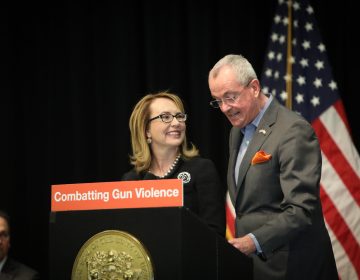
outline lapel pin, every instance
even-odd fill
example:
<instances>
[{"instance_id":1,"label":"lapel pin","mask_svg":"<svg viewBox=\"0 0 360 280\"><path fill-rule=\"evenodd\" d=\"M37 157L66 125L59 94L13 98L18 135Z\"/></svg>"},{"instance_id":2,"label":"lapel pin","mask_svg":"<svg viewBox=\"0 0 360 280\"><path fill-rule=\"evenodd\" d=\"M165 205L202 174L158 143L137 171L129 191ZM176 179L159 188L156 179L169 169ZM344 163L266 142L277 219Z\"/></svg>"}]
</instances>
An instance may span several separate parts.
<instances>
[{"instance_id":1,"label":"lapel pin","mask_svg":"<svg viewBox=\"0 0 360 280\"><path fill-rule=\"evenodd\" d=\"M260 128L259 133L263 133L261 134L266 135L266 130L265 129L261 129Z\"/></svg>"}]
</instances>

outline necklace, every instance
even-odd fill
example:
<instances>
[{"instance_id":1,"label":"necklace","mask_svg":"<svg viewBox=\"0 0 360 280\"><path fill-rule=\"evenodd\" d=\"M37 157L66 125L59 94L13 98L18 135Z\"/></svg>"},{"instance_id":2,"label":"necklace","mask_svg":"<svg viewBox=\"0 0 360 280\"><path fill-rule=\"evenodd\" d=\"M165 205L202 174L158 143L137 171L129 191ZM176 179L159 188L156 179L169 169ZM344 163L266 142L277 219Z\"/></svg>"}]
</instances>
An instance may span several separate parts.
<instances>
[{"instance_id":1,"label":"necklace","mask_svg":"<svg viewBox=\"0 0 360 280\"><path fill-rule=\"evenodd\" d=\"M161 179L167 177L173 170L177 164L180 158L181 154L179 154L175 159L171 166L170 167L164 174L165 175L159 176L156 175L157 177ZM150 169L148 171L152 173ZM153 174L155 175L154 172Z\"/></svg>"}]
</instances>

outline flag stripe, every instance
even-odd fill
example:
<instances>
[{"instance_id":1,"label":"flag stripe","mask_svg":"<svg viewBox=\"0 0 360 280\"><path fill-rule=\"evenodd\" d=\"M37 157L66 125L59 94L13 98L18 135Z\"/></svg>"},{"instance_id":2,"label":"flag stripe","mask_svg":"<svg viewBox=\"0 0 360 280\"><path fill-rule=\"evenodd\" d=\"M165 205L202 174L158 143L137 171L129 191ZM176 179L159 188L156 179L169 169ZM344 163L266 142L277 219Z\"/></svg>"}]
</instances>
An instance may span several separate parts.
<instances>
[{"instance_id":1,"label":"flag stripe","mask_svg":"<svg viewBox=\"0 0 360 280\"><path fill-rule=\"evenodd\" d=\"M339 241L338 241L336 237L331 229L331 228L326 222L326 226L328 230L330 238L332 241L332 245L336 262L337 266L337 268L340 279L357 279L357 275L356 271L354 267L350 261L346 252Z\"/></svg>"},{"instance_id":2,"label":"flag stripe","mask_svg":"<svg viewBox=\"0 0 360 280\"><path fill-rule=\"evenodd\" d=\"M321 121L326 128L329 134L336 143L337 147L342 153L345 157L345 159L351 166L353 170L357 176L358 188L360 185L360 157L357 157L357 152L352 142L349 132L349 130L342 120L343 117L340 115L338 110L334 106L330 106L320 117ZM350 144L346 145L343 145L344 142Z\"/></svg>"},{"instance_id":3,"label":"flag stripe","mask_svg":"<svg viewBox=\"0 0 360 280\"><path fill-rule=\"evenodd\" d=\"M351 130L350 126L346 117L345 108L344 108L342 100L339 100L333 104L334 107L341 118L342 121L345 125L347 129L347 131L351 132Z\"/></svg>"},{"instance_id":4,"label":"flag stripe","mask_svg":"<svg viewBox=\"0 0 360 280\"><path fill-rule=\"evenodd\" d=\"M331 164L339 175L349 191L351 193L358 205L360 205L359 178L352 167L346 159L343 154L341 150L339 150L337 143L333 141L332 137L324 126L320 119L318 119L313 122L313 126L320 141L320 145L323 152L327 157ZM341 123L338 120L337 123Z\"/></svg>"},{"instance_id":5,"label":"flag stripe","mask_svg":"<svg viewBox=\"0 0 360 280\"><path fill-rule=\"evenodd\" d=\"M351 195L348 190L339 176L335 171L327 159L326 155L323 154L323 164L321 184L324 189L329 197L336 208L335 210L339 212L343 219L354 235L357 240L357 243L360 244L360 222L359 224L360 211L359 207Z\"/></svg>"},{"instance_id":6,"label":"flag stripe","mask_svg":"<svg viewBox=\"0 0 360 280\"><path fill-rule=\"evenodd\" d=\"M227 239L231 239L235 237L235 210L232 203L228 192L227 191L226 198L226 223L227 221L226 237Z\"/></svg>"},{"instance_id":7,"label":"flag stripe","mask_svg":"<svg viewBox=\"0 0 360 280\"><path fill-rule=\"evenodd\" d=\"M322 202L324 215L327 222L337 238L344 248L351 262L355 268L358 274L360 275L360 247L351 231L349 229L329 197L322 186L320 190L320 195Z\"/></svg>"}]
</instances>

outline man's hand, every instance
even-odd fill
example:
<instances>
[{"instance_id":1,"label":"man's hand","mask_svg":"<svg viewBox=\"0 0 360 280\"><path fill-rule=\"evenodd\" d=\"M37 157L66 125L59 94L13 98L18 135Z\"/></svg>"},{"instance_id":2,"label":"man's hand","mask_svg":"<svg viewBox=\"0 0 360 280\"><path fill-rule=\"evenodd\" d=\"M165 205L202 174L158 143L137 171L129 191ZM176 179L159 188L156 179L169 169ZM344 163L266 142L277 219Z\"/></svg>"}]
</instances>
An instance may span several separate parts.
<instances>
[{"instance_id":1,"label":"man's hand","mask_svg":"<svg viewBox=\"0 0 360 280\"><path fill-rule=\"evenodd\" d=\"M236 248L246 255L249 255L256 252L256 248L255 244L250 236L246 235L245 236L237 238L232 239L228 241L231 244Z\"/></svg>"}]
</instances>

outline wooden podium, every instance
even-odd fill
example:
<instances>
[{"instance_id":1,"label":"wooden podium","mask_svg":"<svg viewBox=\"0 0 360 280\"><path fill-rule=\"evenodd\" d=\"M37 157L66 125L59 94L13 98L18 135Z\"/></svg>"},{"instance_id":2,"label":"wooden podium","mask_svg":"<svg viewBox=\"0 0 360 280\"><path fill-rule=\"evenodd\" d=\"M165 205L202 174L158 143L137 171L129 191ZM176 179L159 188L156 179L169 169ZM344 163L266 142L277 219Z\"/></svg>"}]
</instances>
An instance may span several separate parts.
<instances>
[{"instance_id":1,"label":"wooden podium","mask_svg":"<svg viewBox=\"0 0 360 280\"><path fill-rule=\"evenodd\" d=\"M78 253L85 242L98 233L108 230L118 230L126 232L132 235L142 243L149 253L154 271L154 279L158 280L203 279L211 280L240 279L252 279L252 260L231 246L226 240L211 229L189 210L183 207L153 207L147 208L112 209L51 212L49 225L50 235L50 276L52 280L58 280L71 279L73 266Z\"/></svg>"}]
</instances>

